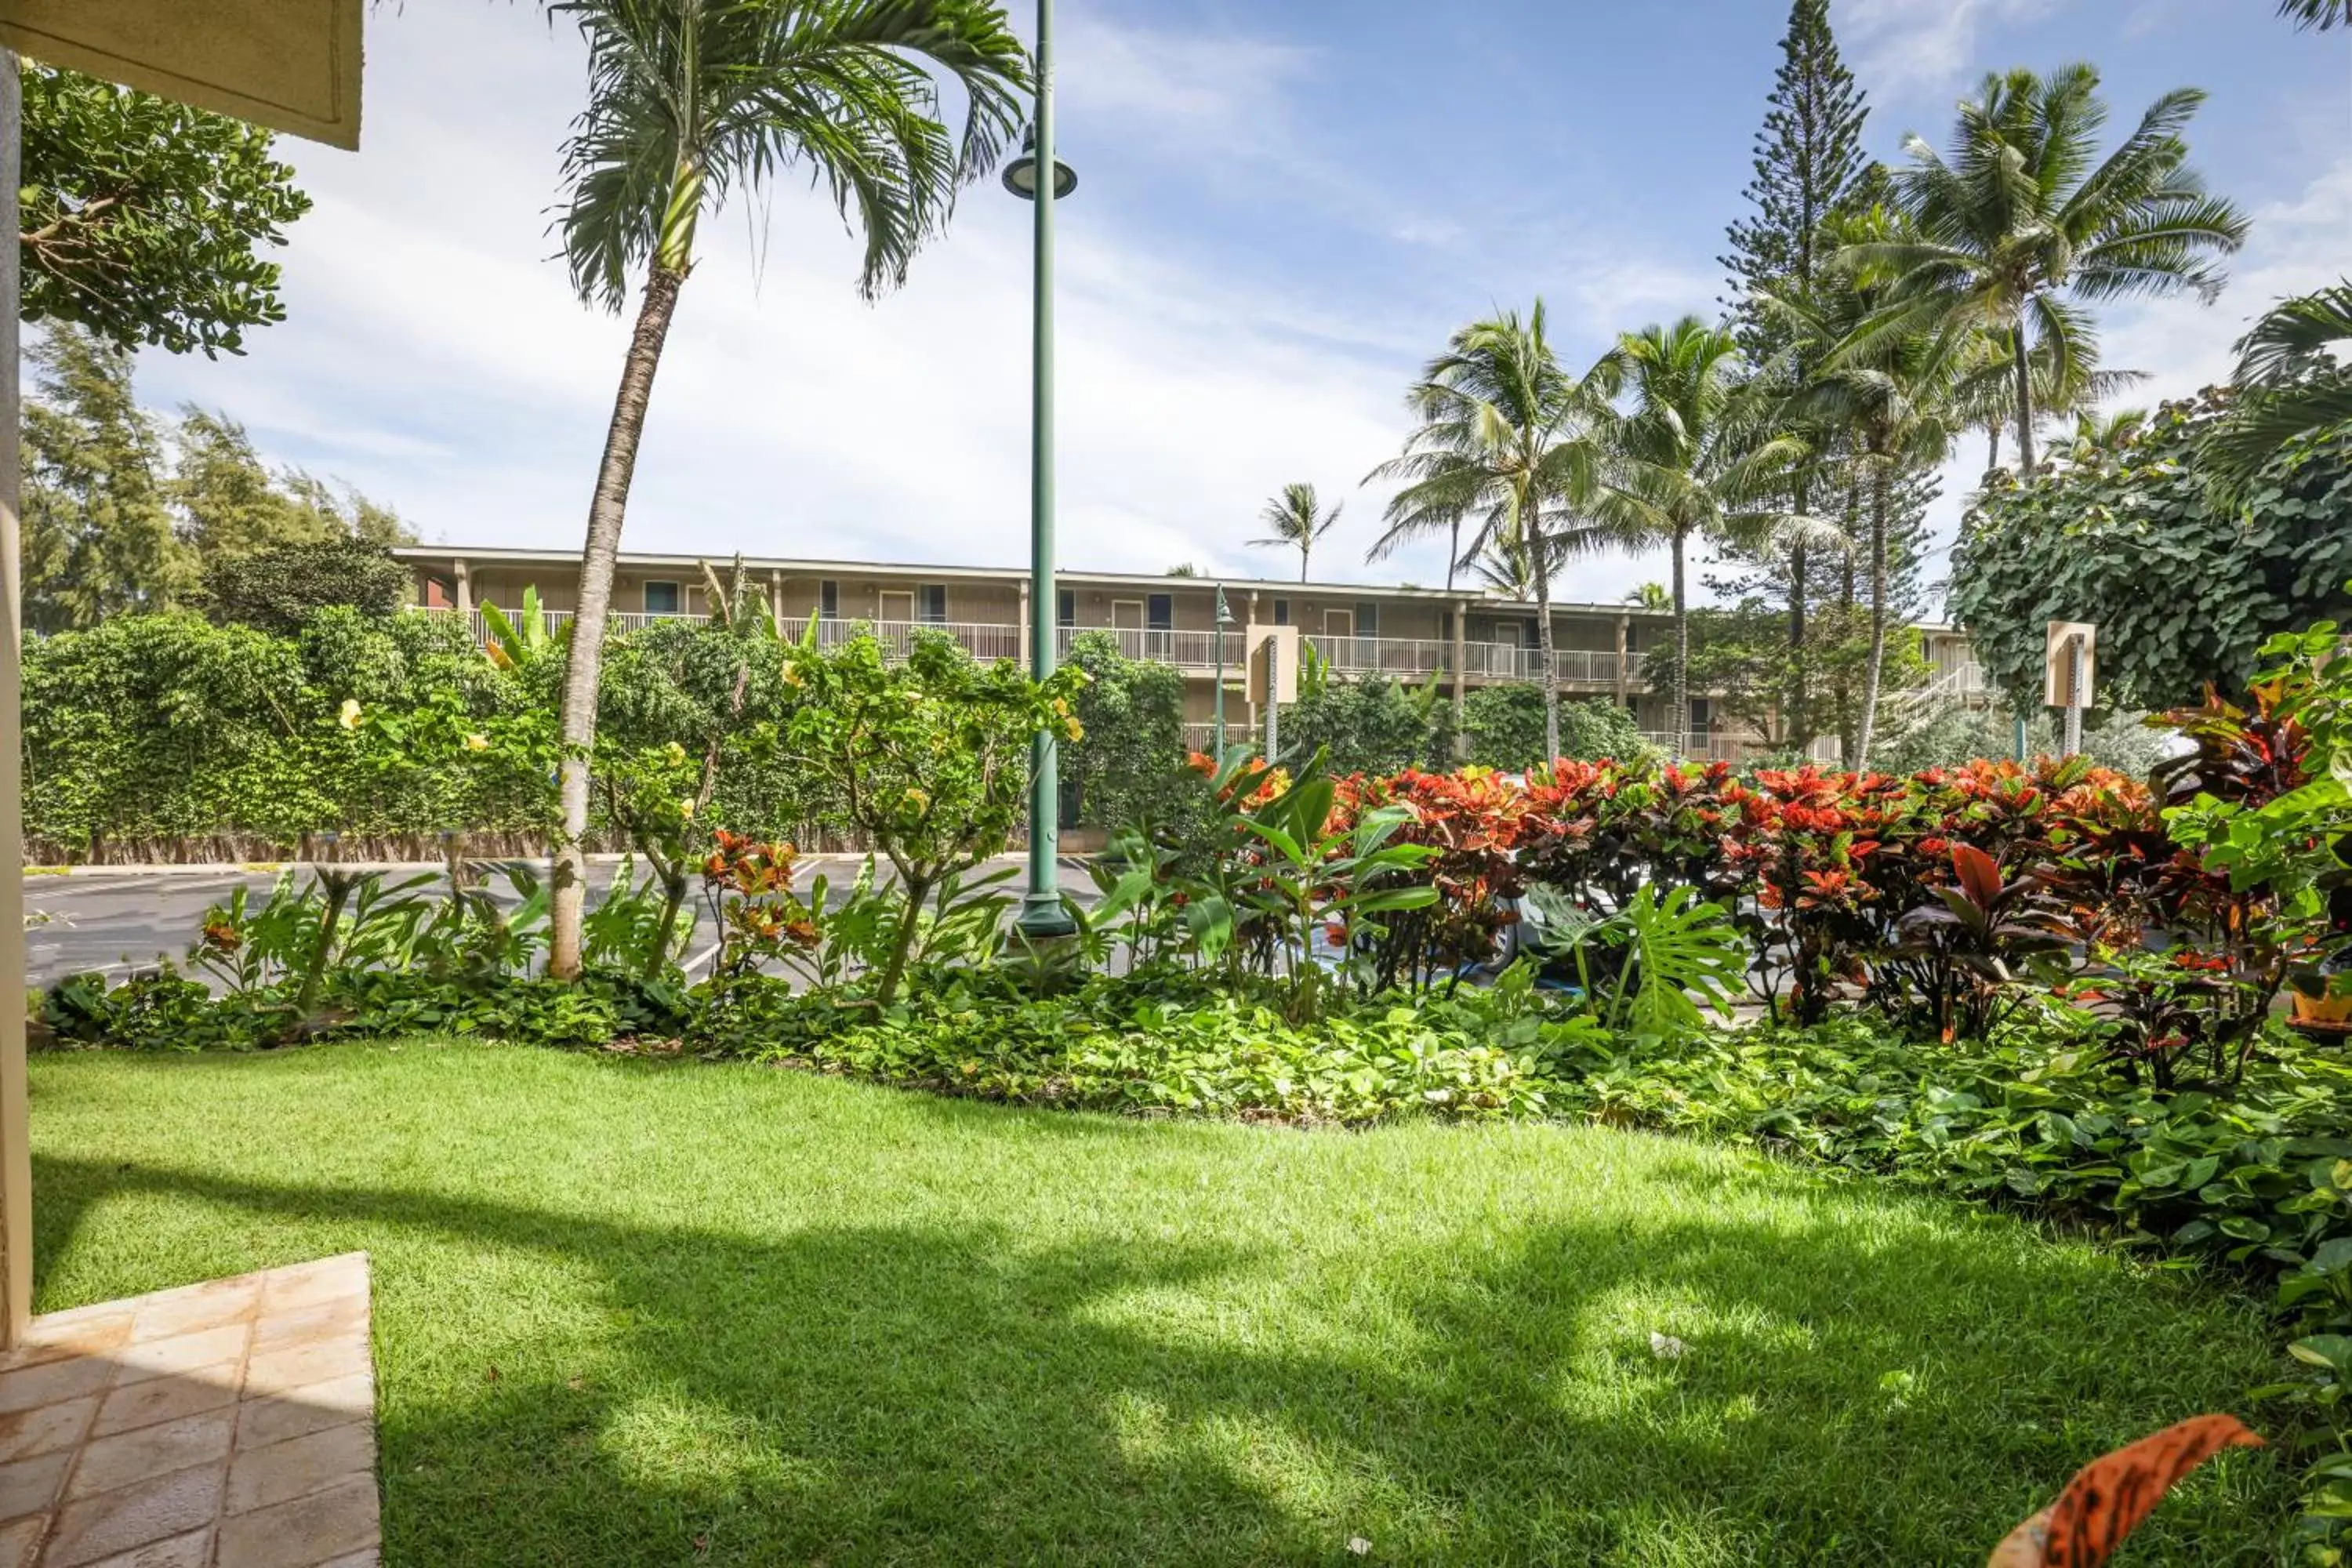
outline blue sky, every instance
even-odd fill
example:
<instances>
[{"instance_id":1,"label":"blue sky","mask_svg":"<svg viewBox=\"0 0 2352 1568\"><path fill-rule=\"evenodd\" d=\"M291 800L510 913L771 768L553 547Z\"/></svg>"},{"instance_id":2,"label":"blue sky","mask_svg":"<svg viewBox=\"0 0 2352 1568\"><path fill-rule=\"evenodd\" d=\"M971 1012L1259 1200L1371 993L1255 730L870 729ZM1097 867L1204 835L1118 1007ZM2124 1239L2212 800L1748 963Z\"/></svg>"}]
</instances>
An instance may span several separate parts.
<instances>
[{"instance_id":1,"label":"blue sky","mask_svg":"<svg viewBox=\"0 0 2352 1568\"><path fill-rule=\"evenodd\" d=\"M1465 320L1543 296L1570 356L1590 359L1619 331L1718 305L1722 232L1739 203L1787 11L1780 0L1622 5L1613 0L1059 0L1063 140L1083 185L1062 209L1063 562L1077 568L1284 574L1286 559L1245 547L1263 498L1301 479L1349 502L1318 577L1432 583L1444 575L1442 550L1362 563L1385 495L1358 483L1405 435L1401 397L1415 369ZM546 230L562 133L583 90L582 48L524 5L441 0L373 14L361 153L286 144L318 204L283 253L289 321L254 335L242 361L143 359L143 395L226 407L270 457L341 478L400 510L428 541L576 549L626 327L573 300ZM793 182L709 221L659 378L625 536L635 549L1013 564L1026 556L1026 211L992 184L976 187L907 289L871 307L856 299L856 251L823 200ZM2185 393L2226 373L2229 343L2268 300L2352 270L2352 38L2297 34L2265 0L1838 0L1832 18L1873 103L1872 148L1891 160L1906 130L1943 140L1954 99L1989 68L2093 60L2121 121L2184 82L2213 94L2190 135L2208 179L2257 216L2224 301L2110 307L2106 360L2152 374L2136 403ZM1570 593L1601 600L1661 574L1654 561L1580 564Z\"/></svg>"}]
</instances>

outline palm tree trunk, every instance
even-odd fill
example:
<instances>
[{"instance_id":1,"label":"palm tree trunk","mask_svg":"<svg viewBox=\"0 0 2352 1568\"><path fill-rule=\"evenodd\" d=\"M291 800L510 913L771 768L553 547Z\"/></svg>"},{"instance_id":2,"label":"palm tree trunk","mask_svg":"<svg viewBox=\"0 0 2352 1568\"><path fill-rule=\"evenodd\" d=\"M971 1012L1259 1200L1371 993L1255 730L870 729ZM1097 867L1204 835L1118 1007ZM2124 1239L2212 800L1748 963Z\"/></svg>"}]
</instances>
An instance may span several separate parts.
<instances>
[{"instance_id":1,"label":"palm tree trunk","mask_svg":"<svg viewBox=\"0 0 2352 1568\"><path fill-rule=\"evenodd\" d=\"M1538 616L1538 642L1545 718L1545 760L1548 764L1559 757L1559 686L1551 617L1548 555L1540 528L1538 509L1529 507L1525 528L1532 564Z\"/></svg>"},{"instance_id":2,"label":"palm tree trunk","mask_svg":"<svg viewBox=\"0 0 2352 1568\"><path fill-rule=\"evenodd\" d=\"M1452 522L1450 537L1447 572L1445 581L1445 589L1449 595L1453 592L1458 564L1460 520L1457 516Z\"/></svg>"},{"instance_id":3,"label":"palm tree trunk","mask_svg":"<svg viewBox=\"0 0 2352 1568\"><path fill-rule=\"evenodd\" d=\"M2000 466L1999 455L2000 447L2001 426L1997 418L1988 426L1988 457L1986 471L1990 472Z\"/></svg>"},{"instance_id":4,"label":"palm tree trunk","mask_svg":"<svg viewBox=\"0 0 2352 1568\"><path fill-rule=\"evenodd\" d=\"M1301 545L1301 571L1300 583L1304 585L1308 580L1310 555L1309 546Z\"/></svg>"},{"instance_id":5,"label":"palm tree trunk","mask_svg":"<svg viewBox=\"0 0 2352 1568\"><path fill-rule=\"evenodd\" d=\"M2034 413L2026 335L2021 321L2014 330L2014 374L2017 403L2017 429L2019 445L2021 478L2032 476L2036 461L2033 430Z\"/></svg>"},{"instance_id":6,"label":"palm tree trunk","mask_svg":"<svg viewBox=\"0 0 2352 1568\"><path fill-rule=\"evenodd\" d=\"M1790 585L1789 608L1790 679L1782 726L1784 743L1800 752L1811 746L1809 667L1807 636L1809 550L1801 536L1792 545L1790 555ZM1809 475L1800 472L1791 493L1795 511L1801 518L1811 515Z\"/></svg>"},{"instance_id":7,"label":"palm tree trunk","mask_svg":"<svg viewBox=\"0 0 2352 1568\"><path fill-rule=\"evenodd\" d=\"M1871 626L1854 769L1866 772L1874 739L1886 637L1886 614L1888 593L1888 532L1892 476L1887 467L1882 465L1874 476L1871 539Z\"/></svg>"},{"instance_id":8,"label":"palm tree trunk","mask_svg":"<svg viewBox=\"0 0 2352 1568\"><path fill-rule=\"evenodd\" d=\"M1849 467L1845 511L1847 544L1843 552L1839 638L1843 642L1852 637L1856 602L1855 553L1852 544L1861 516L1861 484L1858 471ZM1843 671L1848 668L1842 659L1833 696L1843 765L1850 771L1858 767L1858 742L1851 689Z\"/></svg>"},{"instance_id":9,"label":"palm tree trunk","mask_svg":"<svg viewBox=\"0 0 2352 1568\"><path fill-rule=\"evenodd\" d=\"M1672 688L1670 721L1675 736L1675 754L1677 761L1687 755L1691 741L1688 675L1689 633L1686 596L1686 566L1685 558L1687 529L1678 526L1675 531L1672 553L1672 593L1676 653Z\"/></svg>"},{"instance_id":10,"label":"palm tree trunk","mask_svg":"<svg viewBox=\"0 0 2352 1568\"><path fill-rule=\"evenodd\" d=\"M656 265L651 269L623 372L589 514L561 704L559 783L560 824L551 876L549 973L568 981L579 976L586 871L583 842L587 827L592 755L595 736L603 643L625 514L653 382L686 274Z\"/></svg>"}]
</instances>

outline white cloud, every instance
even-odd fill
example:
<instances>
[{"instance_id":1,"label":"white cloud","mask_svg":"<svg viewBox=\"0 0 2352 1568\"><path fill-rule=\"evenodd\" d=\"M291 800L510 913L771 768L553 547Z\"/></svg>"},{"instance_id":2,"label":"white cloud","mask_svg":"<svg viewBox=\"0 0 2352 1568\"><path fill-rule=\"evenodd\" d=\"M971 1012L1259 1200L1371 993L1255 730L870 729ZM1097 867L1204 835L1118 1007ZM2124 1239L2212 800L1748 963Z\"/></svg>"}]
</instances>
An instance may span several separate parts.
<instances>
[{"instance_id":1,"label":"white cloud","mask_svg":"<svg viewBox=\"0 0 2352 1568\"><path fill-rule=\"evenodd\" d=\"M2057 9L2065 0L1846 0L1836 21L1851 43L1862 81L1875 94L1893 96L1914 90L1936 89L1960 84L1979 70L1979 36L1990 24L2037 19Z\"/></svg>"}]
</instances>

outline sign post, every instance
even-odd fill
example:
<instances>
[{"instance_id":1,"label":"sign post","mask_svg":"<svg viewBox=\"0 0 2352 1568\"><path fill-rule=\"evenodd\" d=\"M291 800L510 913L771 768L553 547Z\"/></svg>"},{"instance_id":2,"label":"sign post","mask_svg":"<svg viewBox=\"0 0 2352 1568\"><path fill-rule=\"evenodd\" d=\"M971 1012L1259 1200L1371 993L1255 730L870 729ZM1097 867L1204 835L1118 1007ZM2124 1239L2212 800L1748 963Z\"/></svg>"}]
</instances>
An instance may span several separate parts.
<instances>
[{"instance_id":1,"label":"sign post","mask_svg":"<svg viewBox=\"0 0 2352 1568\"><path fill-rule=\"evenodd\" d=\"M1245 630L1246 665L1250 685L1249 699L1263 707L1265 736L1264 763L1272 767L1278 751L1278 710L1281 703L1297 701L1300 643L1297 627L1286 626L1251 626Z\"/></svg>"},{"instance_id":2,"label":"sign post","mask_svg":"<svg viewBox=\"0 0 2352 1568\"><path fill-rule=\"evenodd\" d=\"M2045 703L2063 712L2062 754L2070 758L2081 751L2083 714L2091 706L2095 678L2095 625L2053 621L2048 624L2045 646Z\"/></svg>"}]
</instances>

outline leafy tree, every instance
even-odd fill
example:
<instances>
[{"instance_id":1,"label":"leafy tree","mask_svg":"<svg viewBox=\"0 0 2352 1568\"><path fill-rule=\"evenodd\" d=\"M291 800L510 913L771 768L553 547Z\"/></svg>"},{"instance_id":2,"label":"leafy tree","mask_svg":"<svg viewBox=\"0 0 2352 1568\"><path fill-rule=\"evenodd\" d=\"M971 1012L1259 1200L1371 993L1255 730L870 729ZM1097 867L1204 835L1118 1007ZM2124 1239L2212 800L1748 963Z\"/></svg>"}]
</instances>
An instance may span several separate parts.
<instances>
[{"instance_id":1,"label":"leafy tree","mask_svg":"<svg viewBox=\"0 0 2352 1568\"><path fill-rule=\"evenodd\" d=\"M261 460L242 424L225 415L190 405L172 431L176 458L169 489L181 537L208 563L302 546L354 539L383 546L415 542L415 534L394 512L346 486L341 492L299 467L273 472Z\"/></svg>"},{"instance_id":2,"label":"leafy tree","mask_svg":"<svg viewBox=\"0 0 2352 1568\"><path fill-rule=\"evenodd\" d=\"M1958 766L1977 759L2011 757L2014 750L2014 716L2005 706L1940 705L1891 735L1880 759L1881 771L1905 776L1932 768ZM2164 731L2149 729L2142 713L2109 710L2084 729L2081 753L2096 765L2141 780L2169 753ZM2059 755L2063 741L2046 709L2028 720L2026 755L2030 758Z\"/></svg>"},{"instance_id":3,"label":"leafy tree","mask_svg":"<svg viewBox=\"0 0 2352 1568\"><path fill-rule=\"evenodd\" d=\"M562 978L579 973L590 787L604 636L625 513L655 374L693 254L699 216L740 184L756 194L779 172L804 166L866 244L860 289L868 298L904 279L915 253L943 226L960 185L992 168L1018 117L1015 94L1027 81L1021 47L994 0L556 0L550 12L576 21L590 47L589 100L565 149L562 237L573 286L583 300L618 312L639 268L646 278L588 514L571 654L562 694L562 830L552 880L550 969ZM961 137L940 121L934 69L956 79L967 107Z\"/></svg>"},{"instance_id":4,"label":"leafy tree","mask_svg":"<svg viewBox=\"0 0 2352 1568\"><path fill-rule=\"evenodd\" d=\"M1521 773L1545 761L1548 755L1584 761L1633 760L1652 754L1632 713L1606 700L1576 700L1559 705L1557 744L1547 738L1545 703L1540 687L1517 683L1482 687L1467 694L1464 734L1467 761L1474 765Z\"/></svg>"},{"instance_id":5,"label":"leafy tree","mask_svg":"<svg viewBox=\"0 0 2352 1568\"><path fill-rule=\"evenodd\" d=\"M1746 193L1754 213L1729 226L1730 253L1721 259L1732 278L1737 335L1748 362L1796 387L1809 382L1823 347L1793 335L1780 313L1763 307L1759 296L1768 291L1809 310L1819 309L1823 289L1832 286L1830 225L1866 209L1885 175L1863 150L1869 110L1865 97L1843 62L1831 26L1828 0L1794 0L1765 121L1756 138L1752 177ZM1813 703L1808 619L1816 545L1801 531L1765 559L1785 563L1776 595L1787 603L1788 687L1781 699L1797 745L1810 742ZM1832 478L1823 471L1836 445L1833 433L1805 431L1809 453L1790 469L1786 505L1794 515L1812 514Z\"/></svg>"},{"instance_id":6,"label":"leafy tree","mask_svg":"<svg viewBox=\"0 0 2352 1568\"><path fill-rule=\"evenodd\" d=\"M293 169L271 158L271 133L240 121L27 61L19 68L23 95L21 255L25 320L78 323L120 348L155 343L174 352L242 353L244 328L282 321L278 264L262 259L261 247L283 245L282 228L307 212L310 200L293 185Z\"/></svg>"},{"instance_id":7,"label":"leafy tree","mask_svg":"<svg viewBox=\"0 0 2352 1568\"><path fill-rule=\"evenodd\" d=\"M1421 422L1402 456L1380 466L1371 477L1406 480L1384 514L1387 528L1367 558L1378 560L1408 539L1441 531L1450 535L1452 558L1477 557L1495 541L1523 550L1532 569L1549 742L1558 740L1559 690L1550 607L1550 573L1560 546L1554 531L1597 495L1605 451L1601 435L1612 422L1607 383L1597 376L1578 377L1565 369L1549 342L1541 300L1527 319L1511 310L1455 332L1446 353L1431 362L1408 398ZM1464 521L1475 524L1466 552L1459 542Z\"/></svg>"},{"instance_id":8,"label":"leafy tree","mask_svg":"<svg viewBox=\"0 0 2352 1568\"><path fill-rule=\"evenodd\" d=\"M1313 544L1338 523L1344 509L1339 502L1323 510L1313 484L1286 484L1280 494L1267 502L1260 513L1260 523L1269 531L1267 536L1247 542L1253 547L1293 549L1300 555L1300 582L1307 582Z\"/></svg>"},{"instance_id":9,"label":"leafy tree","mask_svg":"<svg viewBox=\"0 0 2352 1568\"><path fill-rule=\"evenodd\" d=\"M2352 0L2281 0L2279 16L2294 19L2300 27L2326 31L2339 26L2352 26Z\"/></svg>"},{"instance_id":10,"label":"leafy tree","mask_svg":"<svg viewBox=\"0 0 2352 1568\"><path fill-rule=\"evenodd\" d=\"M223 556L205 562L203 597L215 618L291 636L328 605L348 606L365 616L388 616L400 607L410 575L382 544L346 537L276 547L247 556Z\"/></svg>"},{"instance_id":11,"label":"leafy tree","mask_svg":"<svg viewBox=\"0 0 2352 1568\"><path fill-rule=\"evenodd\" d=\"M2335 357L2339 347L2352 344L2352 279L2312 294L2282 301L2235 345L2241 357L2235 378L2242 393L2230 417L2208 443L2209 469L2221 496L2240 498L2259 470L2294 440L2352 422L2352 373Z\"/></svg>"},{"instance_id":12,"label":"leafy tree","mask_svg":"<svg viewBox=\"0 0 2352 1568\"><path fill-rule=\"evenodd\" d=\"M2130 446L2023 481L1998 474L1964 522L1953 560L1952 610L1969 628L1980 662L2016 703L2040 705L2047 622L2084 619L2098 625L2097 695L2102 704L2158 711L2194 702L2207 684L2239 690L2255 671L2257 649L2269 637L2352 614L2352 533L2342 523L2352 509L2352 427L2339 426L2294 442L2263 466L2247 489L2242 512L2215 503L2202 469L2209 441L2231 414L2230 394L2211 391L2194 401L2163 404Z\"/></svg>"},{"instance_id":13,"label":"leafy tree","mask_svg":"<svg viewBox=\"0 0 2352 1568\"><path fill-rule=\"evenodd\" d=\"M1066 663L1082 672L1085 681L1072 703L1084 738L1058 749L1064 801L1072 803L1087 823L1109 829L1165 820L1179 802L1197 795L1201 776L1184 767L1184 679L1179 671L1166 664L1126 658L1114 634L1083 631L1074 639Z\"/></svg>"},{"instance_id":14,"label":"leafy tree","mask_svg":"<svg viewBox=\"0 0 2352 1568\"><path fill-rule=\"evenodd\" d=\"M1833 537L1814 521L1788 513L1782 505L1791 470L1807 451L1802 442L1776 430L1780 410L1772 387L1748 376L1732 333L1694 317L1623 336L1607 362L1609 377L1624 384L1633 405L1628 416L1611 425L1607 481L1588 519L1570 538L1572 551L1665 549L1671 553L1676 683L1670 692L1670 721L1677 753L1688 748L1689 689L1680 673L1688 669L1688 548L1695 539L1727 540L1754 548L1781 544L1804 532Z\"/></svg>"},{"instance_id":15,"label":"leafy tree","mask_svg":"<svg viewBox=\"0 0 2352 1568\"><path fill-rule=\"evenodd\" d=\"M2075 64L2044 78L2026 69L1987 77L1976 100L1965 100L1948 158L1914 134L1904 143L1910 162L1893 175L1897 200L1917 232L1848 251L1848 265L1889 268L1895 279L1891 308L1914 327L1995 332L2007 342L2021 468L2035 468L2034 354L2038 344L2058 383L2067 382L2095 340L2095 325L2076 303L2193 291L2210 302L2224 280L2209 258L2241 247L2250 225L2234 205L2209 195L2190 166L2183 131L2206 95L2194 89L2175 89L2156 100L2132 132L2102 160L2096 143L2108 114L2094 68Z\"/></svg>"},{"instance_id":16,"label":"leafy tree","mask_svg":"<svg viewBox=\"0 0 2352 1568\"><path fill-rule=\"evenodd\" d=\"M1354 773L1388 774L1406 767L1432 765L1437 751L1433 718L1440 692L1436 680L1414 689L1377 673L1354 680L1319 679L1310 685L1303 679L1299 700L1282 712L1279 737L1285 756L1303 761L1323 751L1329 772L1338 776Z\"/></svg>"},{"instance_id":17,"label":"leafy tree","mask_svg":"<svg viewBox=\"0 0 2352 1568\"><path fill-rule=\"evenodd\" d=\"M788 675L802 699L787 721L774 729L773 761L789 771L830 783L819 814L828 826L865 838L894 870L906 904L875 994L883 1008L893 1002L919 923L945 882L1004 850L1027 807L1028 760L1033 737L1050 727L1071 743L1085 738L1072 706L1085 678L1076 668L1061 667L1041 685L1007 659L983 668L944 637L919 637L903 663L887 663L877 640L863 636L830 652L818 649L814 625L790 657Z\"/></svg>"},{"instance_id":18,"label":"leafy tree","mask_svg":"<svg viewBox=\"0 0 2352 1568\"><path fill-rule=\"evenodd\" d=\"M113 616L169 606L188 584L190 563L175 539L160 475L162 443L155 421L137 405L133 394L131 355L78 328L58 324L40 335L27 353L39 379L24 412L23 572L26 625L43 634L93 626Z\"/></svg>"}]
</instances>

